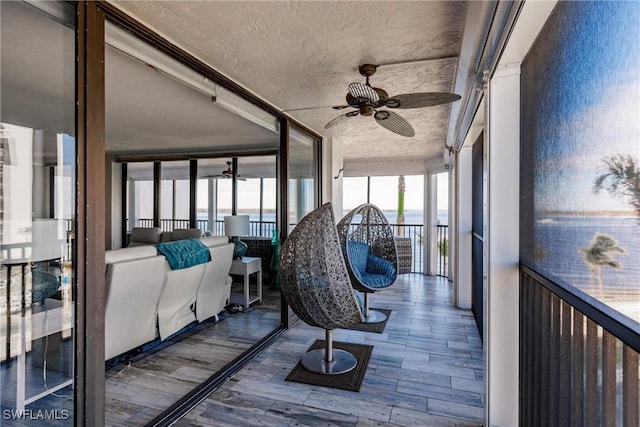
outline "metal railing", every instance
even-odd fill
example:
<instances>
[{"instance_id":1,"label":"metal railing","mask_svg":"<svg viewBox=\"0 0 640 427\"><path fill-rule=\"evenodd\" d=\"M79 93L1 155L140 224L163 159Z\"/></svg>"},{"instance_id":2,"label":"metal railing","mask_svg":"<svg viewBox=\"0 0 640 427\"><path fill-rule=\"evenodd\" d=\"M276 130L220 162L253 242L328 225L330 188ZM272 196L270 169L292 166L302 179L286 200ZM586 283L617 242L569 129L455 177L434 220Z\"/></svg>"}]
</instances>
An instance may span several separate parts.
<instances>
[{"instance_id":1,"label":"metal railing","mask_svg":"<svg viewBox=\"0 0 640 427\"><path fill-rule=\"evenodd\" d=\"M556 425L561 426L607 426L611 425L638 426L640 422L638 405L640 392L639 381L639 367L640 333L614 310L592 297L568 285L553 282L525 266L520 267L520 404L520 426Z\"/></svg>"},{"instance_id":2,"label":"metal railing","mask_svg":"<svg viewBox=\"0 0 640 427\"><path fill-rule=\"evenodd\" d=\"M437 225L436 241L437 247L437 255L438 259L437 268L437 276L448 277L448 252L449 248L448 235L448 225Z\"/></svg>"},{"instance_id":3,"label":"metal railing","mask_svg":"<svg viewBox=\"0 0 640 427\"><path fill-rule=\"evenodd\" d=\"M423 273L423 232L424 228L422 224L413 225L415 224L390 224L393 230L393 235L402 238L409 238L411 242L411 272L416 273Z\"/></svg>"},{"instance_id":4,"label":"metal railing","mask_svg":"<svg viewBox=\"0 0 640 427\"><path fill-rule=\"evenodd\" d=\"M250 221L250 231L249 235L253 236L272 237L272 231L276 229L276 223L272 221ZM160 227L162 231L168 232L177 229L184 229L189 228L190 224L188 219L160 219ZM216 235L224 235L224 220L215 220L214 230L209 227L209 221L204 219L198 219L196 226L204 233L209 231ZM135 227L153 227L153 219L145 218L136 219ZM127 229L131 230L132 227L129 225L129 221L127 218Z\"/></svg>"}]
</instances>

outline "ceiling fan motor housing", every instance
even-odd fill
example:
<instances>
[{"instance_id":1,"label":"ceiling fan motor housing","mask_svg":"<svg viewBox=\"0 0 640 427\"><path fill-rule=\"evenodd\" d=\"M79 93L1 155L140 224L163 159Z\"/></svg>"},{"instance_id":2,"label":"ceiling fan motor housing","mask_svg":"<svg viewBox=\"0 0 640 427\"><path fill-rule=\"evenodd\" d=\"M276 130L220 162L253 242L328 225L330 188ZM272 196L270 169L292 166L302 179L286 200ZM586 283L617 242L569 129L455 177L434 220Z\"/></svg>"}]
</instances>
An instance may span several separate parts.
<instances>
[{"instance_id":1,"label":"ceiling fan motor housing","mask_svg":"<svg viewBox=\"0 0 640 427\"><path fill-rule=\"evenodd\" d=\"M360 74L366 77L369 77L376 73L377 67L377 66L372 64L363 64L359 66L359 70Z\"/></svg>"},{"instance_id":2,"label":"ceiling fan motor housing","mask_svg":"<svg viewBox=\"0 0 640 427\"><path fill-rule=\"evenodd\" d=\"M370 116L374 114L375 110L375 109L373 106L369 105L364 105L359 107L360 114L363 116Z\"/></svg>"}]
</instances>

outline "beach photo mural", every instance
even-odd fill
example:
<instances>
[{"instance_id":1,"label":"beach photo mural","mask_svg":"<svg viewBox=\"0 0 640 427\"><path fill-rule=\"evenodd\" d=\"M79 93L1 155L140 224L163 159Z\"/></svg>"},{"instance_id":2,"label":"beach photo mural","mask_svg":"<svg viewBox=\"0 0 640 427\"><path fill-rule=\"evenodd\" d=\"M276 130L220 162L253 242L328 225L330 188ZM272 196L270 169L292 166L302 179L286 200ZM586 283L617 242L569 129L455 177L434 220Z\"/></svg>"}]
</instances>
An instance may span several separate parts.
<instances>
[{"instance_id":1,"label":"beach photo mural","mask_svg":"<svg viewBox=\"0 0 640 427\"><path fill-rule=\"evenodd\" d=\"M559 2L522 64L521 109L521 209L522 213L521 261L551 280L573 286L622 313L637 327L640 315L640 2Z\"/></svg>"}]
</instances>

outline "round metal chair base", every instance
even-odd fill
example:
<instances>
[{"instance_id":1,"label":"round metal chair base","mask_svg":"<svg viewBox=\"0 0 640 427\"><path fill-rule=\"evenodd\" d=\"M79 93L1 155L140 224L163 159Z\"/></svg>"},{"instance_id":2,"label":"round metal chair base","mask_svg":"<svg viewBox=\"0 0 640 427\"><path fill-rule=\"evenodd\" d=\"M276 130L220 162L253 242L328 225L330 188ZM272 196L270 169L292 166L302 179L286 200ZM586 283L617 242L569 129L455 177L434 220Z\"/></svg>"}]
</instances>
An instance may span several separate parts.
<instances>
[{"instance_id":1,"label":"round metal chair base","mask_svg":"<svg viewBox=\"0 0 640 427\"><path fill-rule=\"evenodd\" d=\"M333 349L333 362L325 362L325 348L321 349L317 349L306 353L301 359L302 366L309 371L316 373L334 375L348 372L355 368L357 364L357 359L350 353L346 351L337 349Z\"/></svg>"},{"instance_id":2,"label":"round metal chair base","mask_svg":"<svg viewBox=\"0 0 640 427\"><path fill-rule=\"evenodd\" d=\"M369 314L368 316L364 316L364 320L360 323L379 323L385 321L388 317L383 313L379 311L373 310L369 310Z\"/></svg>"}]
</instances>

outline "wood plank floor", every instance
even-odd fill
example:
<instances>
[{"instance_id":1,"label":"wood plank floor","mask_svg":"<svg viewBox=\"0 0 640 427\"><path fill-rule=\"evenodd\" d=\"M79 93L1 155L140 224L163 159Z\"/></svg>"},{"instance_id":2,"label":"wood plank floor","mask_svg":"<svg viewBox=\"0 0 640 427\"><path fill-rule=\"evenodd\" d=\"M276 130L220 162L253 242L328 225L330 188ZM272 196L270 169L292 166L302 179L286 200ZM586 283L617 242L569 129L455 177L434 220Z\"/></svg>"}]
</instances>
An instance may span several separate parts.
<instances>
[{"instance_id":1,"label":"wood plank floor","mask_svg":"<svg viewBox=\"0 0 640 427\"><path fill-rule=\"evenodd\" d=\"M241 312L222 316L220 321L216 323L211 319L147 352L137 356L129 361L115 366L106 372L105 397L105 417L107 426L139 426L144 425L194 388L241 354L280 325L280 291L271 291L265 286L263 290L263 305L254 304L246 314ZM233 290L241 292L242 285L234 285Z\"/></svg>"},{"instance_id":2,"label":"wood plank floor","mask_svg":"<svg viewBox=\"0 0 640 427\"><path fill-rule=\"evenodd\" d=\"M453 288L445 279L412 274L400 276L396 284L372 297L372 306L393 310L384 332L380 334L343 330L335 331L335 340L374 345L374 349L360 392L353 392L290 382L284 380L310 345L317 339L324 339L324 331L299 322L215 392L176 424L182 426L360 426L387 425L410 426L475 426L483 424L485 403L484 388L484 363L482 346L471 311L453 307Z\"/></svg>"}]
</instances>

